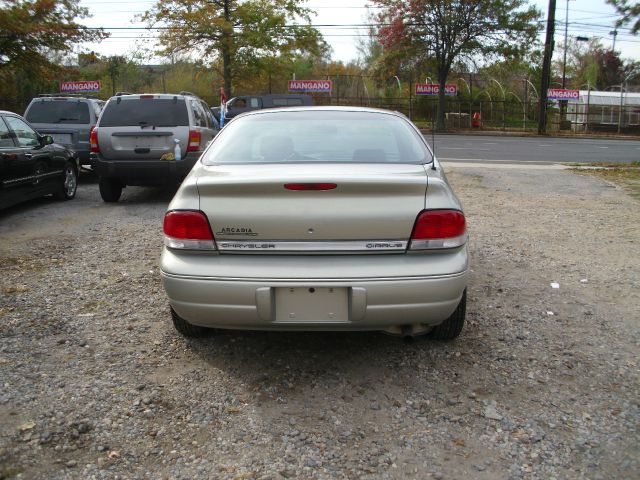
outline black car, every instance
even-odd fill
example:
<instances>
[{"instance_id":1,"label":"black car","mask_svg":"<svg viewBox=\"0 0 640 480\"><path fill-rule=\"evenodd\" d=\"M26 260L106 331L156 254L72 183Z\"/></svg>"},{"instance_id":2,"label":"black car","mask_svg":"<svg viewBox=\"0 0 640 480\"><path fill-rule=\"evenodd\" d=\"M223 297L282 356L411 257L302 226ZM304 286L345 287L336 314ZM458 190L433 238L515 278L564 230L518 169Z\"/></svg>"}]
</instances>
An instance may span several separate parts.
<instances>
[{"instance_id":1,"label":"black car","mask_svg":"<svg viewBox=\"0 0 640 480\"><path fill-rule=\"evenodd\" d=\"M240 96L232 98L226 103L224 115L225 121L230 120L239 114L260 109L275 108L292 107L309 106L313 105L313 99L310 95L302 94L268 94L270 95L252 96ZM214 111L214 118L216 114Z\"/></svg>"},{"instance_id":2,"label":"black car","mask_svg":"<svg viewBox=\"0 0 640 480\"><path fill-rule=\"evenodd\" d=\"M0 209L31 199L51 194L62 200L73 199L76 193L79 163L76 153L54 143L52 137L40 135L21 115L6 111L0 111Z\"/></svg>"}]
</instances>

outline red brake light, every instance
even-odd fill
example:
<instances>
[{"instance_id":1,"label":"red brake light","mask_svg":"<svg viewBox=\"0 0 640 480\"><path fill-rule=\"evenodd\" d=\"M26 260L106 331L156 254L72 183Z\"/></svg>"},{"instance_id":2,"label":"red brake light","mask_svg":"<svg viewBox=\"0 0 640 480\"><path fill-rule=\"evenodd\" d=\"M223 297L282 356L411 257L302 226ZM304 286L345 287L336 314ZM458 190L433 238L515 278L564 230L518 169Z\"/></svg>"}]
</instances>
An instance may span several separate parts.
<instances>
[{"instance_id":1,"label":"red brake light","mask_svg":"<svg viewBox=\"0 0 640 480\"><path fill-rule=\"evenodd\" d=\"M206 216L203 212L199 211L183 210L169 211L165 215L163 225L163 229L165 237L165 245L171 248L188 249L215 249L214 238Z\"/></svg>"},{"instance_id":2,"label":"red brake light","mask_svg":"<svg viewBox=\"0 0 640 480\"><path fill-rule=\"evenodd\" d=\"M94 153L99 153L100 151L98 140L98 132L96 127L92 125L90 132L90 151Z\"/></svg>"},{"instance_id":3,"label":"red brake light","mask_svg":"<svg viewBox=\"0 0 640 480\"><path fill-rule=\"evenodd\" d=\"M192 130L190 131L189 132L189 140L187 150L187 152L196 151L200 151L200 147L201 141L202 136L200 131Z\"/></svg>"},{"instance_id":4,"label":"red brake light","mask_svg":"<svg viewBox=\"0 0 640 480\"><path fill-rule=\"evenodd\" d=\"M315 190L319 191L326 190L331 190L337 188L337 184L333 183L289 183L284 185L284 188L291 190L299 191L308 190Z\"/></svg>"},{"instance_id":5,"label":"red brake light","mask_svg":"<svg viewBox=\"0 0 640 480\"><path fill-rule=\"evenodd\" d=\"M467 239L465 218L462 212L455 210L425 210L420 213L416 220L411 238L410 249L456 248L465 244Z\"/></svg>"}]
</instances>

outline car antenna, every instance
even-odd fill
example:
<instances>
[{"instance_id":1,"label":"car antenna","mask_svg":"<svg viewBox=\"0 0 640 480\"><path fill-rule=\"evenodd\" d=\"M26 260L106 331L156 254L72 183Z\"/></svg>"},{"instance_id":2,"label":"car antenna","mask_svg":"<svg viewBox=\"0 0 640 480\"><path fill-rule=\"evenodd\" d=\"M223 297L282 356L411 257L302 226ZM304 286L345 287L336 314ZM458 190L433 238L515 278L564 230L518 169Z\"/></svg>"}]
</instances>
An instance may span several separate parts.
<instances>
[{"instance_id":1,"label":"car antenna","mask_svg":"<svg viewBox=\"0 0 640 480\"><path fill-rule=\"evenodd\" d=\"M431 135L432 137L432 145L431 149L432 159L432 164L431 168L432 170L436 170L435 163L435 138L434 119L432 115Z\"/></svg>"}]
</instances>

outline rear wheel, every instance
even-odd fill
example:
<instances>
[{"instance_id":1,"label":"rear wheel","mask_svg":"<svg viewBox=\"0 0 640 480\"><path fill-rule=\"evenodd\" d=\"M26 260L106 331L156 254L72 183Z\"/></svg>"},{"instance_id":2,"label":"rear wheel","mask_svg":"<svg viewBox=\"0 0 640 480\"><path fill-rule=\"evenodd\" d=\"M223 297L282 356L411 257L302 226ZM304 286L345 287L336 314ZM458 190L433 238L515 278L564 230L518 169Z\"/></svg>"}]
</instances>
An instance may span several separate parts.
<instances>
[{"instance_id":1,"label":"rear wheel","mask_svg":"<svg viewBox=\"0 0 640 480\"><path fill-rule=\"evenodd\" d=\"M117 202L121 196L122 190L122 184L116 179L105 177L101 177L99 181L99 188L101 196L104 202Z\"/></svg>"},{"instance_id":2,"label":"rear wheel","mask_svg":"<svg viewBox=\"0 0 640 480\"><path fill-rule=\"evenodd\" d=\"M171 312L173 324L175 328L178 332L184 336L189 337L200 337L206 335L209 331L209 329L191 324L182 318L171 307Z\"/></svg>"},{"instance_id":3,"label":"rear wheel","mask_svg":"<svg viewBox=\"0 0 640 480\"><path fill-rule=\"evenodd\" d=\"M78 182L78 174L77 170L75 166L72 162L68 162L64 168L64 172L63 179L59 189L57 193L56 191L55 197L60 200L70 200L74 198L76 194Z\"/></svg>"},{"instance_id":4,"label":"rear wheel","mask_svg":"<svg viewBox=\"0 0 640 480\"><path fill-rule=\"evenodd\" d=\"M461 332L464 325L466 313L466 290L465 288L461 300L456 309L444 322L434 328L430 333L431 337L438 340L451 340L457 338Z\"/></svg>"}]
</instances>

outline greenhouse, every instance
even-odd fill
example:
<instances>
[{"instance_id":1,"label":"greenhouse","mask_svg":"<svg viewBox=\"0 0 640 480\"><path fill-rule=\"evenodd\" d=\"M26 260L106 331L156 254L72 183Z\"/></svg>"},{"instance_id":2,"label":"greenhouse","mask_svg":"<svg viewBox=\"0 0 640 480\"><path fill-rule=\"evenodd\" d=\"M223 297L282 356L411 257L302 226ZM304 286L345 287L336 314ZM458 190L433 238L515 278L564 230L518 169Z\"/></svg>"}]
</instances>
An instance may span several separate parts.
<instances>
[{"instance_id":1,"label":"greenhouse","mask_svg":"<svg viewBox=\"0 0 640 480\"><path fill-rule=\"evenodd\" d=\"M585 90L580 90L580 96L578 101L568 102L567 113L567 120L571 121L573 131L604 130L627 131L640 129L640 93Z\"/></svg>"}]
</instances>

